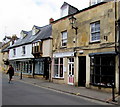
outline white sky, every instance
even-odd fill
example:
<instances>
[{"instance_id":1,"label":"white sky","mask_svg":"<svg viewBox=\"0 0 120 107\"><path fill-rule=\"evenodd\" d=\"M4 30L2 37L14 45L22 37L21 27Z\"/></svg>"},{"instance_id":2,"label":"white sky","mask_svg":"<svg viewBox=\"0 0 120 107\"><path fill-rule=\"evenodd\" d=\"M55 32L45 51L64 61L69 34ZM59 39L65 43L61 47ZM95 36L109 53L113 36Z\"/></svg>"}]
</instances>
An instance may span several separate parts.
<instances>
[{"instance_id":1,"label":"white sky","mask_svg":"<svg viewBox=\"0 0 120 107\"><path fill-rule=\"evenodd\" d=\"M42 26L49 24L49 19L52 18L56 20L60 18L60 8L64 2L64 1L77 8L80 10L86 7L88 7L89 3L89 0L0 0L0 42L6 36L4 35L11 36L14 34L16 34L19 38L21 30L30 31L32 29L33 25Z\"/></svg>"}]
</instances>

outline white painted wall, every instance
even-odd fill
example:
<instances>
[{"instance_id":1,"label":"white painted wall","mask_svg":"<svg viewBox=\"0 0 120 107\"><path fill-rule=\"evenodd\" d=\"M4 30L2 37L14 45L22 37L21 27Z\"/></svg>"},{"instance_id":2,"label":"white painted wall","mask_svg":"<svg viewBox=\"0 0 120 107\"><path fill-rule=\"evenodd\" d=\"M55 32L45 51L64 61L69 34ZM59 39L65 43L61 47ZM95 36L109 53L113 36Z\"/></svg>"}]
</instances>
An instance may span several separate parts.
<instances>
[{"instance_id":1,"label":"white painted wall","mask_svg":"<svg viewBox=\"0 0 120 107\"><path fill-rule=\"evenodd\" d=\"M9 54L9 60L19 59L28 58L33 58L35 57L31 54L32 52L32 44L27 44L29 45L25 45L21 46L10 49ZM22 47L24 46L25 46L25 50L26 52L23 56ZM13 49L16 49L16 55L13 54Z\"/></svg>"}]
</instances>

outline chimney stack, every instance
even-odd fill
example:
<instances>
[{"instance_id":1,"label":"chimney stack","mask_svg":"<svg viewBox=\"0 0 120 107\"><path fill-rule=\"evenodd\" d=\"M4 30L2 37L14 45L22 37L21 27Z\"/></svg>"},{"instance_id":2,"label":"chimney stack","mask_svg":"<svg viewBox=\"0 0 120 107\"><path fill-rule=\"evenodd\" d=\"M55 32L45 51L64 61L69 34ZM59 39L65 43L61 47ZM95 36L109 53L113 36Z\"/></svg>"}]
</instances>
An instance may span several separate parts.
<instances>
[{"instance_id":1,"label":"chimney stack","mask_svg":"<svg viewBox=\"0 0 120 107\"><path fill-rule=\"evenodd\" d=\"M51 24L54 20L55 19L51 18L49 20L49 24Z\"/></svg>"}]
</instances>

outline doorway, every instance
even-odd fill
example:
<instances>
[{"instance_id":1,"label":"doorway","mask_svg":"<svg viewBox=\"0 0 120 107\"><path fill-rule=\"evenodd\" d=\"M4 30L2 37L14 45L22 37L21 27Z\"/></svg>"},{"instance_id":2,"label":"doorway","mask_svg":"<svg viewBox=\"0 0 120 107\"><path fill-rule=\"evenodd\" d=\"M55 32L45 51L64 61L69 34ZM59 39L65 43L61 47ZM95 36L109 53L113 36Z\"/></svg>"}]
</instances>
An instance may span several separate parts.
<instances>
[{"instance_id":1,"label":"doorway","mask_svg":"<svg viewBox=\"0 0 120 107\"><path fill-rule=\"evenodd\" d=\"M82 86L85 87L86 81L86 56L82 56L78 57L79 59L79 66L78 79L78 86Z\"/></svg>"},{"instance_id":2,"label":"doorway","mask_svg":"<svg viewBox=\"0 0 120 107\"><path fill-rule=\"evenodd\" d=\"M68 83L69 85L73 85L74 83L74 58L69 58L68 61Z\"/></svg>"}]
</instances>

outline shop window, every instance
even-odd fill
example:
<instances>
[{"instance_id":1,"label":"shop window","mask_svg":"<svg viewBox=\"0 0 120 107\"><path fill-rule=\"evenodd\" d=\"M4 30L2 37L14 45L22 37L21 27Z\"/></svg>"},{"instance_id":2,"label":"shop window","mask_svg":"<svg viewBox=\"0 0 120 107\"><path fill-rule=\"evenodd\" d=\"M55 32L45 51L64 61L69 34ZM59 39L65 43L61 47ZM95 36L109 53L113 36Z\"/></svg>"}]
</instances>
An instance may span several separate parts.
<instances>
[{"instance_id":1,"label":"shop window","mask_svg":"<svg viewBox=\"0 0 120 107\"><path fill-rule=\"evenodd\" d=\"M96 85L104 86L107 87L111 87L112 80L115 81L115 56L109 55L102 55L100 56L92 56L90 59L90 74L91 74L90 78L91 84Z\"/></svg>"},{"instance_id":2,"label":"shop window","mask_svg":"<svg viewBox=\"0 0 120 107\"><path fill-rule=\"evenodd\" d=\"M54 77L56 78L58 78L61 77L59 78L63 77L63 58L55 58L54 61Z\"/></svg>"},{"instance_id":3,"label":"shop window","mask_svg":"<svg viewBox=\"0 0 120 107\"><path fill-rule=\"evenodd\" d=\"M44 62L42 61L36 61L35 64L35 74L39 75L43 75L44 73Z\"/></svg>"}]
</instances>

